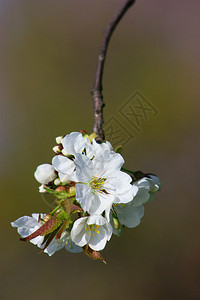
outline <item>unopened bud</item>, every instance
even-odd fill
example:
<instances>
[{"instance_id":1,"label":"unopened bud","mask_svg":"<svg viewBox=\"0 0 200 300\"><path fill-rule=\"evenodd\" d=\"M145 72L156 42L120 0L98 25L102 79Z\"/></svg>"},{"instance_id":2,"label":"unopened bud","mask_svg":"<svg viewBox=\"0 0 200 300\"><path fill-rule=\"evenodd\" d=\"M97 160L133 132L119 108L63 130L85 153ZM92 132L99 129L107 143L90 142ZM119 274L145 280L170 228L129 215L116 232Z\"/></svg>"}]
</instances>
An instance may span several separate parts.
<instances>
[{"instance_id":1,"label":"unopened bud","mask_svg":"<svg viewBox=\"0 0 200 300\"><path fill-rule=\"evenodd\" d=\"M59 187L55 189L55 191L59 192L63 191L66 191L66 188L63 186L59 186Z\"/></svg>"},{"instance_id":2,"label":"unopened bud","mask_svg":"<svg viewBox=\"0 0 200 300\"><path fill-rule=\"evenodd\" d=\"M61 183L60 178L59 180L58 178L54 180L54 184L57 185L59 185Z\"/></svg>"},{"instance_id":3,"label":"unopened bud","mask_svg":"<svg viewBox=\"0 0 200 300\"><path fill-rule=\"evenodd\" d=\"M47 184L52 181L57 177L57 175L53 166L49 164L43 164L39 166L38 166L34 174L35 177L38 182L42 184Z\"/></svg>"},{"instance_id":4,"label":"unopened bud","mask_svg":"<svg viewBox=\"0 0 200 300\"><path fill-rule=\"evenodd\" d=\"M43 185L39 186L39 192L41 193L45 193L46 191L44 187L46 185Z\"/></svg>"},{"instance_id":5,"label":"unopened bud","mask_svg":"<svg viewBox=\"0 0 200 300\"><path fill-rule=\"evenodd\" d=\"M54 152L58 154L61 152L59 148L59 146L54 146L53 149Z\"/></svg>"},{"instance_id":6,"label":"unopened bud","mask_svg":"<svg viewBox=\"0 0 200 300\"><path fill-rule=\"evenodd\" d=\"M43 219L46 223L51 217L51 215L50 214L46 214Z\"/></svg>"},{"instance_id":7,"label":"unopened bud","mask_svg":"<svg viewBox=\"0 0 200 300\"><path fill-rule=\"evenodd\" d=\"M69 189L69 193L74 193L75 191L75 187L70 187Z\"/></svg>"},{"instance_id":8,"label":"unopened bud","mask_svg":"<svg viewBox=\"0 0 200 300\"><path fill-rule=\"evenodd\" d=\"M55 137L57 138L55 139L57 144L61 144L63 137L64 136L57 136L59 137Z\"/></svg>"}]
</instances>

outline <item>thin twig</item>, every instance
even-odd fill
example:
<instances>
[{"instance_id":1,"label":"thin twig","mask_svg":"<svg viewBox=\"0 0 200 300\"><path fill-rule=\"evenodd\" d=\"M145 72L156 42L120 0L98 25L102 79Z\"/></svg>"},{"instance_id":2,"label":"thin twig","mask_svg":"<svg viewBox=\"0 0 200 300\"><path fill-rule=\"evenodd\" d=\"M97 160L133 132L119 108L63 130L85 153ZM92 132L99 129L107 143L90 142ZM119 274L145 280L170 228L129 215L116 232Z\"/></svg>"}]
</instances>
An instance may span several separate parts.
<instances>
[{"instance_id":1,"label":"thin twig","mask_svg":"<svg viewBox=\"0 0 200 300\"><path fill-rule=\"evenodd\" d=\"M108 46L111 36L117 25L124 15L129 8L134 4L135 0L126 0L122 7L119 10L113 17L110 23L106 26L104 30L102 39L99 53L98 58L97 68L96 72L95 79L92 91L93 102L94 118L94 125L93 130L97 135L97 136L96 140L100 142L104 141L104 132L102 128L103 122L103 108L105 105L103 101L102 89L103 89L102 85L102 81L104 65Z\"/></svg>"}]
</instances>

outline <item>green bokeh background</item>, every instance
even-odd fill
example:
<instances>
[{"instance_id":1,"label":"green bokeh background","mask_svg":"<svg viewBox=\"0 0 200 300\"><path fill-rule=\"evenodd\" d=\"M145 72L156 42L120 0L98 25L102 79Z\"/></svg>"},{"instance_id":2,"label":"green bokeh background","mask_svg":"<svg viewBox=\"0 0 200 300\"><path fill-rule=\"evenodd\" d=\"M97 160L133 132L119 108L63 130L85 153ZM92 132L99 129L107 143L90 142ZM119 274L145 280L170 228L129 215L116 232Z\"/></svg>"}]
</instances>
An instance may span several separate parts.
<instances>
[{"instance_id":1,"label":"green bokeh background","mask_svg":"<svg viewBox=\"0 0 200 300\"><path fill-rule=\"evenodd\" d=\"M132 229L125 229L121 238L113 237L103 252L107 265L91 260L83 254L72 254L62 250L50 258L45 254L38 255L39 249L32 245L19 242L17 231L10 226L10 222L23 215L29 215L33 212L46 212L49 208L38 192L38 184L32 175L38 164L52 162L54 137L82 129L91 132L93 124L92 100L90 94L93 83L102 30L123 1L87 0L34 1L18 0L0 0L0 73L1 125L0 129L1 143L1 216L0 220L1 236L1 281L0 296L1 300L20 299L38 300L65 299L113 299L117 300L200 299L199 278L200 274L199 203L199 152L200 148L199 135L199 77L200 45L199 34L200 22L199 17L200 1L150 1L138 0L121 22L111 41L106 62L104 77L104 100L106 104L104 111L105 122L111 116L120 119L119 108L131 94L138 90L160 111L156 117L143 122L141 134L135 133L127 122L122 123L133 134L135 138L124 149L125 167L157 174L162 179L162 191L157 194L154 201L146 205L145 215L139 227Z\"/></svg>"}]
</instances>

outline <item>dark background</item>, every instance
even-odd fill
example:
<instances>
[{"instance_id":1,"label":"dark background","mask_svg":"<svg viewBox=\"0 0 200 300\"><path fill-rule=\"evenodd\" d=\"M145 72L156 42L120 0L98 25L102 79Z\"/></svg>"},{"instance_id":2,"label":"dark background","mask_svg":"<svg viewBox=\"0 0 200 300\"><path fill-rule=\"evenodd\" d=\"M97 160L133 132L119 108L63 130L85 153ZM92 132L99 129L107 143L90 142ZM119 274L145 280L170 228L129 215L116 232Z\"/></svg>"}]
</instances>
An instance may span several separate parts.
<instances>
[{"instance_id":1,"label":"dark background","mask_svg":"<svg viewBox=\"0 0 200 300\"><path fill-rule=\"evenodd\" d=\"M78 1L0 0L0 75L1 125L0 129L1 145L1 215L0 219L1 237L1 281L0 296L1 300L20 299L38 300L49 299L134 299L138 300L177 299L200 299L199 280L200 271L199 206L199 91L199 76L200 46L199 36L200 20L199 15L200 1L160 1L156 0L150 1L138 0L121 22L113 36L108 53L104 77L104 99L106 104L104 116L108 129L110 117L116 120L133 136L124 147L123 156L126 160L125 167L157 174L162 179L162 190L156 196L154 201L146 205L145 215L140 226L134 229L125 229L121 238L113 237L103 252L107 265L93 261L83 254L71 254L62 249L50 258L45 254L38 255L39 249L32 245L19 242L17 231L10 226L10 222L24 215L29 215L33 212L46 212L50 209L38 192L38 184L34 178L33 173L38 164L51 162L53 155L52 148L55 144L54 137L83 129L91 133L93 122L92 100L90 94L93 83L102 30L123 1L115 0ZM155 116L150 112L147 118L140 119L140 132L136 131L120 112L120 108L137 90L157 111Z\"/></svg>"}]
</instances>

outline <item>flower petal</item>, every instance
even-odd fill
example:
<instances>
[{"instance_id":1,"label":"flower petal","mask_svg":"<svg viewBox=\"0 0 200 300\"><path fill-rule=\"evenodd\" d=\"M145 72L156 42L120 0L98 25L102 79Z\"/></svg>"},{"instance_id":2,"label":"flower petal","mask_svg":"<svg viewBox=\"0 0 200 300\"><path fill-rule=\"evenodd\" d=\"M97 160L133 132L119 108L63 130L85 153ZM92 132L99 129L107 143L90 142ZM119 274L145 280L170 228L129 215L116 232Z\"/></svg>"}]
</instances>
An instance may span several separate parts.
<instances>
[{"instance_id":1,"label":"flower petal","mask_svg":"<svg viewBox=\"0 0 200 300\"><path fill-rule=\"evenodd\" d=\"M86 183L90 181L93 174L93 164L91 160L86 156L81 154L76 154L75 157L74 163L76 167L76 173L77 181L79 181L83 183Z\"/></svg>"},{"instance_id":2,"label":"flower petal","mask_svg":"<svg viewBox=\"0 0 200 300\"><path fill-rule=\"evenodd\" d=\"M115 208L116 213L117 211L118 218L121 224L122 224L130 228L133 228L139 225L140 221L144 214L144 206L136 207L134 207L130 205L126 205L125 207L120 205L116 205Z\"/></svg>"},{"instance_id":3,"label":"flower petal","mask_svg":"<svg viewBox=\"0 0 200 300\"><path fill-rule=\"evenodd\" d=\"M71 239L67 240L69 241L66 241L65 245L65 249L70 252L73 253L78 253L82 252L82 248L74 243L73 243Z\"/></svg>"},{"instance_id":4,"label":"flower petal","mask_svg":"<svg viewBox=\"0 0 200 300\"><path fill-rule=\"evenodd\" d=\"M92 203L91 202L93 199L91 194L91 190L89 186L87 184L77 183L75 186L76 199L80 204L84 211L89 211L90 208Z\"/></svg>"},{"instance_id":5,"label":"flower petal","mask_svg":"<svg viewBox=\"0 0 200 300\"><path fill-rule=\"evenodd\" d=\"M95 224L101 226L106 224L106 220L103 216L99 215L92 215L94 216L89 216L87 222L88 226L89 225Z\"/></svg>"},{"instance_id":6,"label":"flower petal","mask_svg":"<svg viewBox=\"0 0 200 300\"><path fill-rule=\"evenodd\" d=\"M67 175L69 180L73 180L74 176L74 172L75 166L73 161L68 158L63 156L64 155L57 155L52 159L52 163L55 169L59 172L63 174Z\"/></svg>"},{"instance_id":7,"label":"flower petal","mask_svg":"<svg viewBox=\"0 0 200 300\"><path fill-rule=\"evenodd\" d=\"M107 236L105 228L102 226L101 226L98 231L98 233L95 233L91 234L90 241L89 239L89 244L90 248L94 250L99 251L104 249L107 242Z\"/></svg>"},{"instance_id":8,"label":"flower petal","mask_svg":"<svg viewBox=\"0 0 200 300\"><path fill-rule=\"evenodd\" d=\"M44 251L44 253L46 253L50 256L52 256L56 251L61 250L64 246L65 245L59 244L58 243L55 238L54 238Z\"/></svg>"},{"instance_id":9,"label":"flower petal","mask_svg":"<svg viewBox=\"0 0 200 300\"><path fill-rule=\"evenodd\" d=\"M11 222L11 225L14 227L22 227L31 228L36 226L37 224L38 226L38 221L36 219L29 216L24 216L19 218L13 222Z\"/></svg>"},{"instance_id":10,"label":"flower petal","mask_svg":"<svg viewBox=\"0 0 200 300\"><path fill-rule=\"evenodd\" d=\"M69 154L74 155L78 153L82 154L82 153L85 148L87 156L90 158L92 158L93 154L92 153L92 147L90 142L87 138L83 137L81 133L79 132L72 132L64 137L62 141L62 142L64 149L68 155Z\"/></svg>"},{"instance_id":11,"label":"flower petal","mask_svg":"<svg viewBox=\"0 0 200 300\"><path fill-rule=\"evenodd\" d=\"M65 136L62 140L62 144L66 152L71 155L75 155L78 151L79 154L84 148L84 144L85 142L83 137L81 133L79 132L73 132Z\"/></svg>"},{"instance_id":12,"label":"flower petal","mask_svg":"<svg viewBox=\"0 0 200 300\"><path fill-rule=\"evenodd\" d=\"M153 175L149 175L150 179L149 182L151 186L151 192L155 192L160 190L161 186L161 182L159 178L157 176Z\"/></svg>"},{"instance_id":13,"label":"flower petal","mask_svg":"<svg viewBox=\"0 0 200 300\"><path fill-rule=\"evenodd\" d=\"M79 246L82 247L86 244L87 244L86 233L85 229L85 225L87 218L88 217L84 217L77 219L74 223L71 232L71 238L74 243Z\"/></svg>"}]
</instances>

